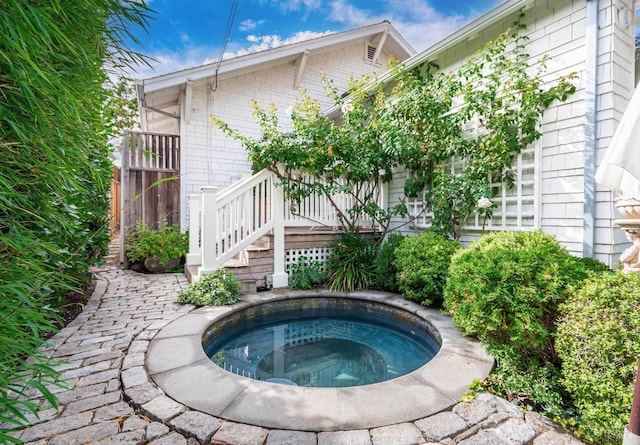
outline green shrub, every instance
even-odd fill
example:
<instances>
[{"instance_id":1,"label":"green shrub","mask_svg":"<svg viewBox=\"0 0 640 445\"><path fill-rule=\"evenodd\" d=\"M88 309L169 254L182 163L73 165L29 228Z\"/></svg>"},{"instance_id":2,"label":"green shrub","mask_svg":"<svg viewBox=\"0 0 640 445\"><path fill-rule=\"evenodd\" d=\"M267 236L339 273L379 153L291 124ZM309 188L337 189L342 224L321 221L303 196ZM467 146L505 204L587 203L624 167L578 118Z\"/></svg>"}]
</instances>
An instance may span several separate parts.
<instances>
[{"instance_id":1,"label":"green shrub","mask_svg":"<svg viewBox=\"0 0 640 445\"><path fill-rule=\"evenodd\" d=\"M426 306L435 305L439 306L442 302L442 291L447 278L449 265L453 254L461 248L459 242L451 241L444 235L430 231L426 231L418 236L405 238L395 251L396 263L398 270L398 285L400 291L406 298L417 301Z\"/></svg>"},{"instance_id":2,"label":"green shrub","mask_svg":"<svg viewBox=\"0 0 640 445\"><path fill-rule=\"evenodd\" d=\"M375 241L371 237L352 232L345 232L338 235L335 240L330 243L331 253L324 265L327 273L327 283L330 290L335 291L351 291L371 287L375 282L375 262L378 251Z\"/></svg>"},{"instance_id":3,"label":"green shrub","mask_svg":"<svg viewBox=\"0 0 640 445\"><path fill-rule=\"evenodd\" d=\"M640 347L640 274L633 273L627 274L618 273L593 277L585 282L560 309L562 317L558 327L556 346L562 365L563 382L579 411L578 433L588 440L600 444L620 444L625 426L629 420Z\"/></svg>"},{"instance_id":4,"label":"green shrub","mask_svg":"<svg viewBox=\"0 0 640 445\"><path fill-rule=\"evenodd\" d=\"M165 263L169 261L182 258L188 251L188 232L181 232L178 225L168 226L164 225L158 230L153 229L143 222L138 221L135 228L128 233L125 242L124 248L128 259L132 262L140 262L145 260L146 258L157 257L160 263Z\"/></svg>"},{"instance_id":5,"label":"green shrub","mask_svg":"<svg viewBox=\"0 0 640 445\"><path fill-rule=\"evenodd\" d=\"M178 302L184 304L193 304L197 306L214 306L227 305L235 303L239 300L242 286L241 282L232 274L226 272L226 270L221 268L210 274L203 275L197 280L181 291L178 298Z\"/></svg>"},{"instance_id":6,"label":"green shrub","mask_svg":"<svg viewBox=\"0 0 640 445\"><path fill-rule=\"evenodd\" d=\"M381 245L379 254L376 261L376 284L383 289L392 292L399 292L398 280L397 276L399 272L396 262L396 250L401 243L405 236L397 234L390 234L385 242Z\"/></svg>"},{"instance_id":7,"label":"green shrub","mask_svg":"<svg viewBox=\"0 0 640 445\"><path fill-rule=\"evenodd\" d=\"M50 390L59 373L44 355L43 341L60 325L58 315L67 301L68 292L81 290L91 282L91 268L107 251L109 239L109 190L112 171L109 122L105 122L108 72L140 61L140 57L128 50L127 45L146 25L149 11L143 2L124 2L109 0L72 1L54 0L39 4L28 0L2 2L0 20L1 125L0 136L0 443L17 441L6 432L32 420L39 407L33 390L40 393L55 408L55 397Z\"/></svg>"},{"instance_id":8,"label":"green shrub","mask_svg":"<svg viewBox=\"0 0 640 445\"><path fill-rule=\"evenodd\" d=\"M575 258L550 235L536 231L532 232L503 232L486 235L471 244L467 249L460 251L453 257L444 294L445 304L456 324L465 334L477 336L490 350L512 349L524 357L539 357L543 363L557 363L553 339L559 304L566 300L568 287L585 279L593 268L602 269L594 263Z\"/></svg>"},{"instance_id":9,"label":"green shrub","mask_svg":"<svg viewBox=\"0 0 640 445\"><path fill-rule=\"evenodd\" d=\"M326 273L325 275L323 264L318 261L309 261L304 255L298 258L298 262L289 266L290 279L289 286L293 288L302 289L311 289L321 284L325 279Z\"/></svg>"},{"instance_id":10,"label":"green shrub","mask_svg":"<svg viewBox=\"0 0 640 445\"><path fill-rule=\"evenodd\" d=\"M573 415L573 407L562 385L560 369L554 365L540 363L537 357L525 358L518 354L508 350L494 350L492 354L496 360L496 367L483 383L488 390L499 395L509 401L519 404L528 409L534 408L538 412L556 420L567 419Z\"/></svg>"}]
</instances>

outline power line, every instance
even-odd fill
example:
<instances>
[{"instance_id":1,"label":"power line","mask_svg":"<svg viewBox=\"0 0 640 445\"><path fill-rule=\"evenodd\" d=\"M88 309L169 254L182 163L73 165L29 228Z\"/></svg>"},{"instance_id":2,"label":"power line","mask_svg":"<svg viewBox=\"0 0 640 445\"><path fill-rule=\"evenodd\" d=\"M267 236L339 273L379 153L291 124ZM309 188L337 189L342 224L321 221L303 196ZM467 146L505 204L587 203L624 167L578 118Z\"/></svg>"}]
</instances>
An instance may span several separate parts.
<instances>
[{"instance_id":1,"label":"power line","mask_svg":"<svg viewBox=\"0 0 640 445\"><path fill-rule=\"evenodd\" d=\"M218 78L218 74L230 35L235 17L238 3L238 0L233 0L233 1L228 19L224 37L223 42L217 63L214 76L214 80L213 84L212 91L216 91L217 87Z\"/></svg>"}]
</instances>

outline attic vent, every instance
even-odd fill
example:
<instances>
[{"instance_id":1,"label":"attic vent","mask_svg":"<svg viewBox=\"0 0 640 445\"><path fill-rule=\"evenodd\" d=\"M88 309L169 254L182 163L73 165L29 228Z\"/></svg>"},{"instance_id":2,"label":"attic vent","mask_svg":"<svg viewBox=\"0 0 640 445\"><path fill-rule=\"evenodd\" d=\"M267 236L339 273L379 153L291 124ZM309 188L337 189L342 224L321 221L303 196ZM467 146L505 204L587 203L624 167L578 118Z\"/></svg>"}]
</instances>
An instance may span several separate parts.
<instances>
[{"instance_id":1,"label":"attic vent","mask_svg":"<svg viewBox=\"0 0 640 445\"><path fill-rule=\"evenodd\" d=\"M366 58L369 60L373 60L374 57L376 52L377 47L370 44L367 44L366 47Z\"/></svg>"}]
</instances>

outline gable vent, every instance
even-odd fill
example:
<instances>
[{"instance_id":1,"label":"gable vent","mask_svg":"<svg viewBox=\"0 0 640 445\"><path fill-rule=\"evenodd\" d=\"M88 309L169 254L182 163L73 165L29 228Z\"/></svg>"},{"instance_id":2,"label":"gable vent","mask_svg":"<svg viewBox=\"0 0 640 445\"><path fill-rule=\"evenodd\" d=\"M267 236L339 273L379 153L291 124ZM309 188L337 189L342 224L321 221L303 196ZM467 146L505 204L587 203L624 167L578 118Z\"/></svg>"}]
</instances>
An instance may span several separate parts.
<instances>
[{"instance_id":1,"label":"gable vent","mask_svg":"<svg viewBox=\"0 0 640 445\"><path fill-rule=\"evenodd\" d=\"M377 47L370 44L367 44L366 49L367 60L373 60L374 57L376 52Z\"/></svg>"}]
</instances>

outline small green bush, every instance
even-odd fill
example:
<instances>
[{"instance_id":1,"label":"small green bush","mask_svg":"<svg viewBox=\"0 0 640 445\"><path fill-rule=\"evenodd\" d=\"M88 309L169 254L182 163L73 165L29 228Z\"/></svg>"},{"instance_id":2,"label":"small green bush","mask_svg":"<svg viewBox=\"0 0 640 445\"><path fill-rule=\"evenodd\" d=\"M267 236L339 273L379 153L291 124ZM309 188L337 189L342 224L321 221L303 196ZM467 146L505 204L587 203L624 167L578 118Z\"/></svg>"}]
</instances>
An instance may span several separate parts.
<instances>
[{"instance_id":1,"label":"small green bush","mask_svg":"<svg viewBox=\"0 0 640 445\"><path fill-rule=\"evenodd\" d=\"M290 280L289 286L293 288L302 289L311 289L322 284L326 276L322 262L316 261L309 261L305 256L301 256L298 260L298 262L289 266Z\"/></svg>"},{"instance_id":2,"label":"small green bush","mask_svg":"<svg viewBox=\"0 0 640 445\"><path fill-rule=\"evenodd\" d=\"M130 262L141 262L148 258L157 257L160 263L165 263L169 261L182 258L188 251L188 232L181 232L178 225L167 226L163 225L159 230L155 230L143 222L138 221L135 228L128 233L125 242L124 250Z\"/></svg>"},{"instance_id":3,"label":"small green bush","mask_svg":"<svg viewBox=\"0 0 640 445\"><path fill-rule=\"evenodd\" d=\"M585 282L560 309L562 317L558 327L556 345L559 356L562 360L563 382L578 409L579 415L578 433L587 440L600 444L617 444L621 442L624 426L628 424L640 349L640 274L634 273L626 274L618 273L593 277Z\"/></svg>"},{"instance_id":4,"label":"small green bush","mask_svg":"<svg viewBox=\"0 0 640 445\"><path fill-rule=\"evenodd\" d=\"M426 231L418 236L405 238L395 251L396 263L398 270L398 285L400 291L406 298L417 301L426 306L441 305L443 288L447 278L448 270L452 255L462 247L458 242L451 241L444 235L430 231Z\"/></svg>"},{"instance_id":5,"label":"small green bush","mask_svg":"<svg viewBox=\"0 0 640 445\"><path fill-rule=\"evenodd\" d=\"M340 234L329 245L331 252L325 263L325 269L327 273L327 283L330 290L335 291L350 291L372 287L375 282L376 267L375 267L378 250L376 243L371 237L353 232L345 232Z\"/></svg>"},{"instance_id":6,"label":"small green bush","mask_svg":"<svg viewBox=\"0 0 640 445\"><path fill-rule=\"evenodd\" d=\"M525 358L508 350L492 351L497 363L496 367L483 383L488 390L499 395L507 400L517 403L529 409L533 408L540 413L556 420L567 419L573 415L573 407L562 385L560 369L554 365L540 363L537 357ZM568 426L566 420L564 425Z\"/></svg>"},{"instance_id":7,"label":"small green bush","mask_svg":"<svg viewBox=\"0 0 640 445\"><path fill-rule=\"evenodd\" d=\"M545 363L556 363L557 359L553 342L553 335L558 314L558 305L565 301L569 286L579 283L588 277L590 270L606 268L599 263L584 261L573 256L552 236L539 231L529 232L507 232L493 233L482 237L454 255L444 293L445 307L450 311L455 323L465 334L477 336L490 350L514 349L524 357L538 357Z\"/></svg>"},{"instance_id":8,"label":"small green bush","mask_svg":"<svg viewBox=\"0 0 640 445\"><path fill-rule=\"evenodd\" d=\"M197 280L181 291L178 298L178 302L184 304L193 304L197 306L214 306L227 305L235 303L240 299L240 291L242 287L242 283L232 274L226 272L226 270L221 268L210 274L203 275Z\"/></svg>"},{"instance_id":9,"label":"small green bush","mask_svg":"<svg viewBox=\"0 0 640 445\"><path fill-rule=\"evenodd\" d=\"M399 292L398 278L397 276L399 272L396 262L396 249L398 248L405 236L397 234L390 234L385 242L381 245L379 254L376 263L376 284L383 289L392 292Z\"/></svg>"}]
</instances>

